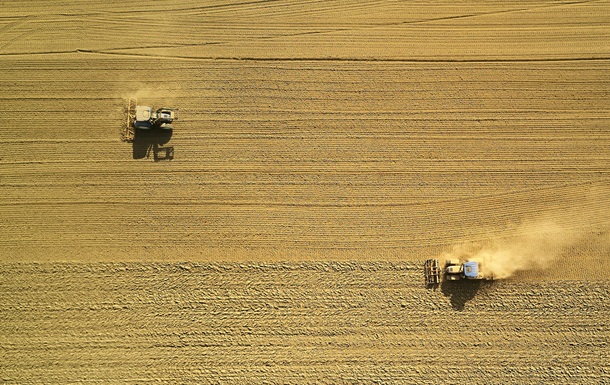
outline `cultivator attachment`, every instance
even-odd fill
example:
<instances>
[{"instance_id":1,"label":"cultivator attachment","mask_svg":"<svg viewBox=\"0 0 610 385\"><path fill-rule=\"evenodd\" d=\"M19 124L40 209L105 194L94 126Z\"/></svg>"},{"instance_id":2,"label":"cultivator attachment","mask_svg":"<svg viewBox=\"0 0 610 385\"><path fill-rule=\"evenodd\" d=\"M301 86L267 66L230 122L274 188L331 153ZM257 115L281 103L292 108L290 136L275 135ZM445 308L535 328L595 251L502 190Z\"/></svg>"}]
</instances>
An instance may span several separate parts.
<instances>
[{"instance_id":1,"label":"cultivator attachment","mask_svg":"<svg viewBox=\"0 0 610 385\"><path fill-rule=\"evenodd\" d=\"M424 268L425 281L427 286L439 284L441 281L441 270L438 259L429 259L425 261Z\"/></svg>"},{"instance_id":2,"label":"cultivator attachment","mask_svg":"<svg viewBox=\"0 0 610 385\"><path fill-rule=\"evenodd\" d=\"M123 123L124 125L121 131L121 140L125 142L133 142L135 135L135 130L134 123L136 116L136 112L137 100L134 98L130 98L128 102L127 108L126 121Z\"/></svg>"}]
</instances>

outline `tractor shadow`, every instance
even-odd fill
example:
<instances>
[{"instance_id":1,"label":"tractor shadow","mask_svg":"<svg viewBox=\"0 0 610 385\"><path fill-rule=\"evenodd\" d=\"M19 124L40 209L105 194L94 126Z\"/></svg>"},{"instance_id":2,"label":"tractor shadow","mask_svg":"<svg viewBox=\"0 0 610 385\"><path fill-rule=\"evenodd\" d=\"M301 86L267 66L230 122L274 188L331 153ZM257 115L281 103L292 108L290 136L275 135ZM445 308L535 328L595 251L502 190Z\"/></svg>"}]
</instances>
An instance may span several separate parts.
<instances>
[{"instance_id":1,"label":"tractor shadow","mask_svg":"<svg viewBox=\"0 0 610 385\"><path fill-rule=\"evenodd\" d=\"M492 286L494 281L462 279L458 281L449 281L445 280L440 284L441 290L444 296L449 298L452 308L457 311L463 311L467 302L468 302L474 298L480 290Z\"/></svg>"},{"instance_id":2,"label":"tractor shadow","mask_svg":"<svg viewBox=\"0 0 610 385\"><path fill-rule=\"evenodd\" d=\"M162 147L169 142L173 134L173 130L158 129L142 130L136 130L135 136L132 145L132 151L133 159L139 159L150 158L151 152L155 162L166 160L172 160L174 157L174 150L173 146Z\"/></svg>"}]
</instances>

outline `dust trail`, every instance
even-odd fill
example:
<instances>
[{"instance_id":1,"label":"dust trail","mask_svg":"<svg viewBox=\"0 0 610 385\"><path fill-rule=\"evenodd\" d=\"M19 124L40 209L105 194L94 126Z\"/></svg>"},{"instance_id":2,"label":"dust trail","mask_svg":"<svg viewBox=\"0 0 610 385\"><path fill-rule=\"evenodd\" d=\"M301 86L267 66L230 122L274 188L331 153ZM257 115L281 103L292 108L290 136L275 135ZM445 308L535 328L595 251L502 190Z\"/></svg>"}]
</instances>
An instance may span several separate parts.
<instances>
[{"instance_id":1,"label":"dust trail","mask_svg":"<svg viewBox=\"0 0 610 385\"><path fill-rule=\"evenodd\" d=\"M608 220L608 210L598 201L595 205L590 205L590 200L585 197L585 204L565 210L561 213L548 214L544 217L525 221L512 230L506 232L504 237L483 242L467 242L453 246L451 250L440 256L444 259L474 260L480 262L480 270L482 274L488 276L492 275L497 279L507 278L519 271L548 268L555 262L571 253L592 251L606 253L610 248L610 224Z\"/></svg>"},{"instance_id":2,"label":"dust trail","mask_svg":"<svg viewBox=\"0 0 610 385\"><path fill-rule=\"evenodd\" d=\"M542 221L534 223L521 225L518 230L505 239L492 241L485 244L471 243L466 243L454 246L451 251L443 254L443 258L448 259L474 260L479 262L481 267L481 273L486 276L492 275L497 279L508 278L518 271L525 270L546 268L568 248L577 244L586 236L584 232L564 228L554 221Z\"/></svg>"},{"instance_id":3,"label":"dust trail","mask_svg":"<svg viewBox=\"0 0 610 385\"><path fill-rule=\"evenodd\" d=\"M117 92L117 96L128 101L129 98L134 98L144 103L170 104L175 101L176 93L180 90L175 84L155 84L139 82L131 82L126 90L120 90Z\"/></svg>"}]
</instances>

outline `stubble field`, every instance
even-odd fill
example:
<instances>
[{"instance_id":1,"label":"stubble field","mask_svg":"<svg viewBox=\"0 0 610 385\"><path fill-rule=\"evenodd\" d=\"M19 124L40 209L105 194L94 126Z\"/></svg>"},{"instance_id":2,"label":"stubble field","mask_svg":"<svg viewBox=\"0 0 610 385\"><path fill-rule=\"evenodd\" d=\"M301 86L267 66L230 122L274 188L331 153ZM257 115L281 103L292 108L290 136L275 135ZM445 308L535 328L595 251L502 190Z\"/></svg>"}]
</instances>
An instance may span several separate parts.
<instances>
[{"instance_id":1,"label":"stubble field","mask_svg":"<svg viewBox=\"0 0 610 385\"><path fill-rule=\"evenodd\" d=\"M501 383L543 382L602 383L609 380L608 341L610 142L610 7L606 1L552 2L253 1L230 4L224 1L108 2L104 3L39 1L4 6L0 12L0 288L0 378L7 383L249 382L392 383L448 382ZM420 268L424 258L441 256L462 245L480 244L506 254L524 253L523 270L505 281L424 288ZM133 145L119 141L126 100L136 96L141 104L180 108L172 138L141 134ZM174 148L174 160L155 159L154 148Z\"/></svg>"}]
</instances>

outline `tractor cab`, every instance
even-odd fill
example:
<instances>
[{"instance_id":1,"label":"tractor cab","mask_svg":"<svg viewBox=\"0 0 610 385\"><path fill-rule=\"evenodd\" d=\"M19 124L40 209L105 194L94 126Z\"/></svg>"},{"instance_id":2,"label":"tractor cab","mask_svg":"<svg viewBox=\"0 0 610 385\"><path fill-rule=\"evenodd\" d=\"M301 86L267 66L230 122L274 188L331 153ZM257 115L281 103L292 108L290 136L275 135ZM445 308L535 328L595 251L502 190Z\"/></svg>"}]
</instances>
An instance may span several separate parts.
<instances>
[{"instance_id":1,"label":"tractor cab","mask_svg":"<svg viewBox=\"0 0 610 385\"><path fill-rule=\"evenodd\" d=\"M134 127L138 129L152 129L152 124L151 122L153 113L151 107L145 106L136 106L135 112Z\"/></svg>"},{"instance_id":2,"label":"tractor cab","mask_svg":"<svg viewBox=\"0 0 610 385\"><path fill-rule=\"evenodd\" d=\"M464 273L464 277L468 279L480 279L479 272L479 263L475 261L468 261L463 264Z\"/></svg>"}]
</instances>

